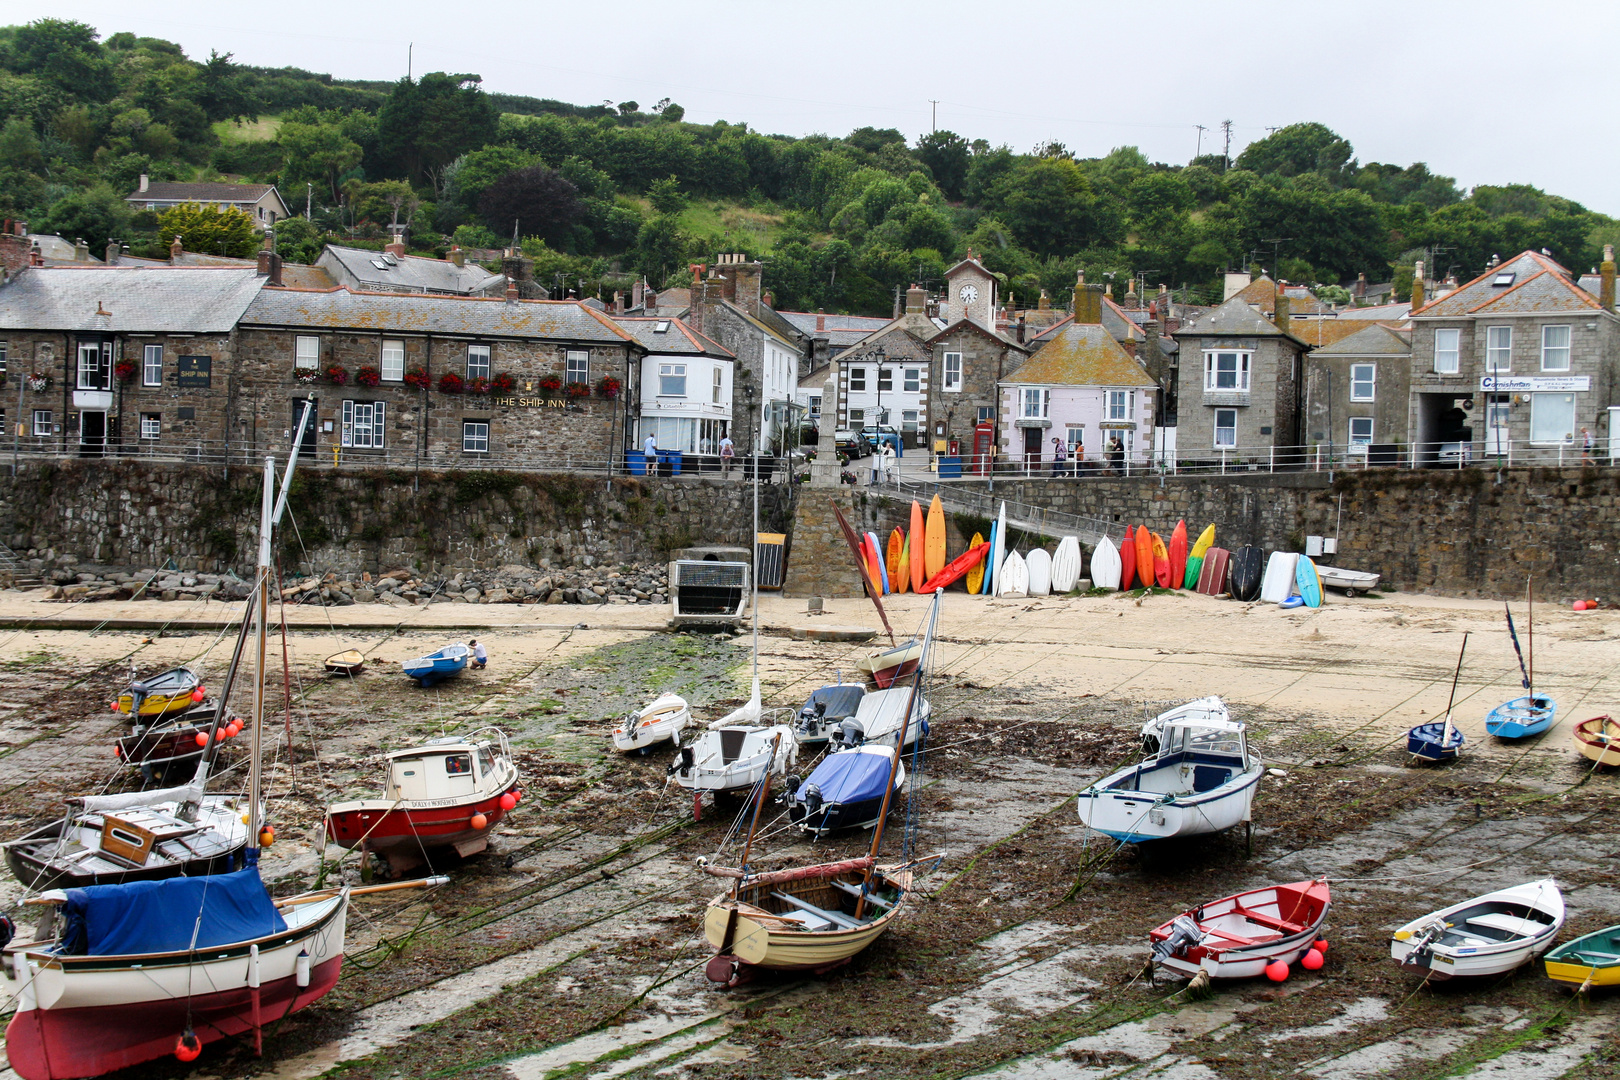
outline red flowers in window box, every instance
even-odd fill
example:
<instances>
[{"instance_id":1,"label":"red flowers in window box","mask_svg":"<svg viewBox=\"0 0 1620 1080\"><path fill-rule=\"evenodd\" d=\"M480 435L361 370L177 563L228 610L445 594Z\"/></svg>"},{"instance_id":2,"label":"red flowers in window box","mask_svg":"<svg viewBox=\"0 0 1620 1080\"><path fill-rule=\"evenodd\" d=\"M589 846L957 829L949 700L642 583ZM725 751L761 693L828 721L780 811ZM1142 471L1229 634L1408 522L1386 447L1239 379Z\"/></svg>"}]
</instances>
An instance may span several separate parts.
<instances>
[{"instance_id":1,"label":"red flowers in window box","mask_svg":"<svg viewBox=\"0 0 1620 1080\"><path fill-rule=\"evenodd\" d=\"M381 381L381 374L379 369L373 366L362 366L356 371L355 380L358 385L366 387L377 387Z\"/></svg>"},{"instance_id":2,"label":"red flowers in window box","mask_svg":"<svg viewBox=\"0 0 1620 1080\"><path fill-rule=\"evenodd\" d=\"M555 375L544 375L537 381L537 385L541 391L547 394L553 394L559 391L562 387L562 382L560 378Z\"/></svg>"},{"instance_id":3,"label":"red flowers in window box","mask_svg":"<svg viewBox=\"0 0 1620 1080\"><path fill-rule=\"evenodd\" d=\"M439 392L447 394L461 394L465 388L465 383L461 376L452 371L447 371L440 375L437 385Z\"/></svg>"},{"instance_id":4,"label":"red flowers in window box","mask_svg":"<svg viewBox=\"0 0 1620 1080\"><path fill-rule=\"evenodd\" d=\"M573 399L581 399L587 397L591 394L591 388L587 383L579 382L573 382L567 384L564 389L567 396Z\"/></svg>"},{"instance_id":5,"label":"red flowers in window box","mask_svg":"<svg viewBox=\"0 0 1620 1080\"><path fill-rule=\"evenodd\" d=\"M134 379L138 371L138 366L133 360L121 360L115 366L114 371L117 378L123 382L128 382Z\"/></svg>"},{"instance_id":6,"label":"red flowers in window box","mask_svg":"<svg viewBox=\"0 0 1620 1080\"><path fill-rule=\"evenodd\" d=\"M622 390L622 382L612 375L602 377L597 386L598 391L604 399L615 399Z\"/></svg>"},{"instance_id":7,"label":"red flowers in window box","mask_svg":"<svg viewBox=\"0 0 1620 1080\"><path fill-rule=\"evenodd\" d=\"M507 372L499 372L491 379L489 384L492 391L500 393L509 393L515 389L516 383L514 376Z\"/></svg>"},{"instance_id":8,"label":"red flowers in window box","mask_svg":"<svg viewBox=\"0 0 1620 1080\"><path fill-rule=\"evenodd\" d=\"M481 377L475 377L466 381L465 386L466 393L481 395L486 395L490 393L492 384L489 379Z\"/></svg>"},{"instance_id":9,"label":"red flowers in window box","mask_svg":"<svg viewBox=\"0 0 1620 1080\"><path fill-rule=\"evenodd\" d=\"M405 372L402 380L405 384L414 388L428 388L431 384L431 380L427 372L419 367L413 367Z\"/></svg>"},{"instance_id":10,"label":"red flowers in window box","mask_svg":"<svg viewBox=\"0 0 1620 1080\"><path fill-rule=\"evenodd\" d=\"M346 368L335 364L325 368L325 377L333 384L339 386L346 385L349 379L349 374Z\"/></svg>"}]
</instances>

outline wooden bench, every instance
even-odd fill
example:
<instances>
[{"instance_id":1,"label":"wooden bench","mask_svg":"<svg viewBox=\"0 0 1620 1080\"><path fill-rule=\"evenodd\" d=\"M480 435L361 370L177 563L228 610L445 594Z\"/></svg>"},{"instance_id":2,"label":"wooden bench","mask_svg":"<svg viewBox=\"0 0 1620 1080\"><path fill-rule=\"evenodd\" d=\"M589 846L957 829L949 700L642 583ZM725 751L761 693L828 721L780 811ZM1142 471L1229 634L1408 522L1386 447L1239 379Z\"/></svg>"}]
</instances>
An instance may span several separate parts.
<instances>
[{"instance_id":1,"label":"wooden bench","mask_svg":"<svg viewBox=\"0 0 1620 1080\"><path fill-rule=\"evenodd\" d=\"M773 891L772 896L787 903L800 910L823 918L836 925L846 929L858 929L862 925L850 917L839 912L828 911L792 895Z\"/></svg>"},{"instance_id":2,"label":"wooden bench","mask_svg":"<svg viewBox=\"0 0 1620 1080\"><path fill-rule=\"evenodd\" d=\"M859 898L862 894L861 888L839 880L833 879L828 883L853 897ZM894 902L883 899L874 894L869 893L865 896L867 903L887 910L894 908Z\"/></svg>"},{"instance_id":3,"label":"wooden bench","mask_svg":"<svg viewBox=\"0 0 1620 1080\"><path fill-rule=\"evenodd\" d=\"M1284 934L1293 934L1301 932L1306 928L1302 925L1290 923L1280 918L1265 915L1240 906L1233 906L1232 913L1256 924Z\"/></svg>"}]
</instances>

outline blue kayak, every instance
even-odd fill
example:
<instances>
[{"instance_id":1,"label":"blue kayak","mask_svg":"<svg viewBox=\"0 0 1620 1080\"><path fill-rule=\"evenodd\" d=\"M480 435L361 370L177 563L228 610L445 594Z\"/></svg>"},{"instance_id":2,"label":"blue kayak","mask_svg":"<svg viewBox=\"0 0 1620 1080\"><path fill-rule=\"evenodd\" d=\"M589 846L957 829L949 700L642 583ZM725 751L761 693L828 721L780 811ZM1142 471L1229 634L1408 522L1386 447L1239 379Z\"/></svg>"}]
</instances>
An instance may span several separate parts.
<instances>
[{"instance_id":1,"label":"blue kayak","mask_svg":"<svg viewBox=\"0 0 1620 1080\"><path fill-rule=\"evenodd\" d=\"M435 652L416 659L403 662L401 666L405 675L417 681L424 687L429 687L440 681L460 674L467 666L469 655L467 645L454 643L445 646Z\"/></svg>"},{"instance_id":2,"label":"blue kayak","mask_svg":"<svg viewBox=\"0 0 1620 1080\"><path fill-rule=\"evenodd\" d=\"M1428 761L1445 761L1455 759L1460 753L1465 742L1465 737L1459 728L1452 727L1449 740L1445 738L1445 724L1442 720L1418 725L1409 730L1407 749L1412 756Z\"/></svg>"},{"instance_id":3,"label":"blue kayak","mask_svg":"<svg viewBox=\"0 0 1620 1080\"><path fill-rule=\"evenodd\" d=\"M1505 739L1517 739L1539 734L1549 729L1556 719L1557 705L1555 700L1545 696L1527 696L1514 699L1491 710L1486 719L1487 734Z\"/></svg>"},{"instance_id":4,"label":"blue kayak","mask_svg":"<svg viewBox=\"0 0 1620 1080\"><path fill-rule=\"evenodd\" d=\"M789 818L799 829L817 836L834 830L874 824L880 816L887 783L894 760L894 749L886 747L863 746L831 754L790 794ZM899 791L905 780L904 765L895 769L895 792Z\"/></svg>"}]
</instances>

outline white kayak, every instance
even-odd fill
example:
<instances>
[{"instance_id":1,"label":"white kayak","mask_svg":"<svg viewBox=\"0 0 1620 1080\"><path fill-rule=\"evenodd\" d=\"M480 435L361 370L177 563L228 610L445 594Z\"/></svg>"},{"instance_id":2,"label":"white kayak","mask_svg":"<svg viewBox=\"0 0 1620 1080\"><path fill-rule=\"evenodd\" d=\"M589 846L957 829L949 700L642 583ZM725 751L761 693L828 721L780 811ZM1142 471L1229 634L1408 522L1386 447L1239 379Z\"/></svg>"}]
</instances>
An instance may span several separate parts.
<instances>
[{"instance_id":1,"label":"white kayak","mask_svg":"<svg viewBox=\"0 0 1620 1080\"><path fill-rule=\"evenodd\" d=\"M1260 601L1267 603L1280 604L1290 596L1295 589L1295 573L1299 555L1292 552L1273 552L1268 561L1262 582Z\"/></svg>"},{"instance_id":2,"label":"white kayak","mask_svg":"<svg viewBox=\"0 0 1620 1080\"><path fill-rule=\"evenodd\" d=\"M1094 587L1106 589L1119 589L1123 567L1118 549L1108 537L1103 536L1093 552L1091 562L1091 580Z\"/></svg>"},{"instance_id":3,"label":"white kayak","mask_svg":"<svg viewBox=\"0 0 1620 1080\"><path fill-rule=\"evenodd\" d=\"M1391 954L1404 970L1420 972L1432 981L1461 976L1495 975L1511 971L1550 949L1566 918L1562 894L1555 882L1549 878L1489 893L1418 918L1395 931L1391 940Z\"/></svg>"},{"instance_id":4,"label":"white kayak","mask_svg":"<svg viewBox=\"0 0 1620 1080\"><path fill-rule=\"evenodd\" d=\"M1062 539L1052 557L1051 586L1053 592L1061 594L1070 592L1076 587L1081 575L1081 553L1078 539L1072 535Z\"/></svg>"},{"instance_id":5,"label":"white kayak","mask_svg":"<svg viewBox=\"0 0 1620 1080\"><path fill-rule=\"evenodd\" d=\"M1027 565L1023 557L1014 551L1007 554L997 574L996 589L996 596L1020 598L1028 596L1029 578Z\"/></svg>"},{"instance_id":6,"label":"white kayak","mask_svg":"<svg viewBox=\"0 0 1620 1080\"><path fill-rule=\"evenodd\" d=\"M1028 592L1030 596L1045 596L1051 593L1052 561L1050 556L1043 548L1036 548L1030 552L1025 561L1028 584Z\"/></svg>"}]
</instances>

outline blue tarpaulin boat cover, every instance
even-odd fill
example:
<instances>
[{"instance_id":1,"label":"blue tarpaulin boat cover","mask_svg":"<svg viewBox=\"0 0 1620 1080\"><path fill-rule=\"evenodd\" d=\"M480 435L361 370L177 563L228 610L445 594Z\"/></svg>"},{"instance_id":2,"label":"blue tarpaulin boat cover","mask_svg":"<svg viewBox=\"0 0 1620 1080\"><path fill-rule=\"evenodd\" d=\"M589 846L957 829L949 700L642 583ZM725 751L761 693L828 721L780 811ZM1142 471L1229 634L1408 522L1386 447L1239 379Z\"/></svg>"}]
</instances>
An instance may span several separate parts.
<instances>
[{"instance_id":1,"label":"blue tarpaulin boat cover","mask_svg":"<svg viewBox=\"0 0 1620 1080\"><path fill-rule=\"evenodd\" d=\"M256 867L227 874L96 886L69 890L61 910L65 920L62 951L69 954L102 956L178 952L248 941L284 931L286 926L261 881Z\"/></svg>"},{"instance_id":2,"label":"blue tarpaulin boat cover","mask_svg":"<svg viewBox=\"0 0 1620 1080\"><path fill-rule=\"evenodd\" d=\"M812 785L820 789L824 804L853 803L882 798L891 770L890 754L879 755L847 751L830 755L822 761L804 782L796 794L802 801L806 789Z\"/></svg>"}]
</instances>

